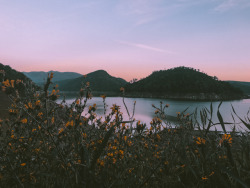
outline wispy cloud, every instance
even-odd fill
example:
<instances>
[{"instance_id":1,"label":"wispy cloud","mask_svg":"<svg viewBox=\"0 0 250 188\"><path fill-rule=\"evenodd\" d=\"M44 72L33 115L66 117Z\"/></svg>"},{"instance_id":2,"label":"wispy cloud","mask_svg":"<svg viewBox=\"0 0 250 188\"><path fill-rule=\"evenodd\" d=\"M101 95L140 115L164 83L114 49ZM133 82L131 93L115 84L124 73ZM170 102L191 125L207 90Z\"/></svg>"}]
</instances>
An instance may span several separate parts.
<instances>
[{"instance_id":1,"label":"wispy cloud","mask_svg":"<svg viewBox=\"0 0 250 188\"><path fill-rule=\"evenodd\" d=\"M214 10L220 12L224 12L232 9L236 9L237 7L237 9L248 8L250 7L250 1L248 0L224 0L224 1L214 8Z\"/></svg>"},{"instance_id":2,"label":"wispy cloud","mask_svg":"<svg viewBox=\"0 0 250 188\"><path fill-rule=\"evenodd\" d=\"M164 49L158 48L143 44L139 43L134 43L125 41L117 40L119 41L115 41L121 44L124 44L125 45L134 47L148 50L153 51L154 51L167 54L176 54L175 52L169 51Z\"/></svg>"}]
</instances>

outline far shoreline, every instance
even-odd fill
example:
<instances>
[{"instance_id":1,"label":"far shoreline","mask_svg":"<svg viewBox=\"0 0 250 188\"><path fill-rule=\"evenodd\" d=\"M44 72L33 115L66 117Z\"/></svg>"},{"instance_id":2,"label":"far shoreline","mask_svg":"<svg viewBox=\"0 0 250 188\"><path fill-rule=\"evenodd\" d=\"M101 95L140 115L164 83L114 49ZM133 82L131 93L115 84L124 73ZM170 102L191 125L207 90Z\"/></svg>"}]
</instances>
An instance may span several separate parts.
<instances>
[{"instance_id":1,"label":"far shoreline","mask_svg":"<svg viewBox=\"0 0 250 188\"><path fill-rule=\"evenodd\" d=\"M185 96L180 97L179 98L180 94L163 95L148 93L136 94L126 93L125 91L124 97L127 98L149 98L154 99L152 98L159 99L168 99L178 101L184 101L207 102L226 101L237 101L246 99L250 99L250 97L249 95L245 95L241 97L229 97L225 98L215 95L207 94L211 97L206 97L205 94L185 94ZM92 91L93 98L94 97L101 97L99 96L104 95L107 97L122 97L124 96L120 93L122 92L103 91ZM78 91L60 91L62 97L63 96L70 97L70 95L75 98L79 93Z\"/></svg>"}]
</instances>

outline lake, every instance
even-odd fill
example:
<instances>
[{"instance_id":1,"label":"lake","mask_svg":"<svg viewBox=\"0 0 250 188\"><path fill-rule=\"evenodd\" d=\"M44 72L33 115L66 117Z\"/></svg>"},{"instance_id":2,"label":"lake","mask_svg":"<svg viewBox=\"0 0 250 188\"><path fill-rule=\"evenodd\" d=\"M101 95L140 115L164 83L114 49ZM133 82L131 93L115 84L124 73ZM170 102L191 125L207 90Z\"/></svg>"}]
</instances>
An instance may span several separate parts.
<instances>
[{"instance_id":1,"label":"lake","mask_svg":"<svg viewBox=\"0 0 250 188\"><path fill-rule=\"evenodd\" d=\"M187 108L189 109L185 112L190 114L194 112L196 108L199 110L206 107L206 108L210 109L211 102L197 101L185 101L165 99L143 98L124 98L129 111L132 115L134 101L136 101L134 118L150 126L150 122L155 115L155 110L152 106L153 103L157 107L159 107L162 100L163 104L164 105L169 103L169 107L165 111L167 115L166 121L172 123L173 125L177 124L176 120L177 112L182 112ZM221 104L220 111L222 116L225 122L234 123L232 116L233 112L231 106L232 104L237 114L242 118L246 117L247 113L250 108L250 99L242 99L244 100L225 101ZM121 110L124 115L124 120L128 120L128 116L121 97L106 97L106 104L108 105L107 109L107 113L111 112L110 107L114 104L121 106ZM104 116L104 108L103 99L100 97L94 97L87 102L87 106L93 105L95 103L97 107L96 113L100 116ZM213 117L213 122L218 123L217 113L217 109L220 102L212 102L214 110ZM74 97L69 97L65 99L67 104L71 104L75 99ZM246 129L241 123L236 127L239 127L239 130ZM230 131L232 126L233 125L227 125L227 130ZM236 123L240 123L239 119L235 116ZM221 126L216 126L217 130L221 130ZM58 103L62 102L59 98ZM216 129L214 127L212 130Z\"/></svg>"}]
</instances>

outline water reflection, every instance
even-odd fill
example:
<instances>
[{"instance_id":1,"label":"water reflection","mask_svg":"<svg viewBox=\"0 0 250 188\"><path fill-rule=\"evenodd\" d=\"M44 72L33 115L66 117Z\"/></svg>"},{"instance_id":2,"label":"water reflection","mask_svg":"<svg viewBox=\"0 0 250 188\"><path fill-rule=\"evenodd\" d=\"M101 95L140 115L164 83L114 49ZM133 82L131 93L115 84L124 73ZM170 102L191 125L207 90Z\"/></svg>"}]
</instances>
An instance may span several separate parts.
<instances>
[{"instance_id":1,"label":"water reflection","mask_svg":"<svg viewBox=\"0 0 250 188\"><path fill-rule=\"evenodd\" d=\"M195 101L184 101L164 99L140 98L124 98L129 111L132 115L134 101L136 101L135 112L134 118L148 125L152 119L155 115L155 110L152 106L152 104L158 107L160 106L160 101L162 101L163 105L168 104L170 105L166 110L167 117L166 120L174 124L176 123L176 113L181 112L188 108L187 113L192 114L197 107L198 113L202 108L206 108L210 109L211 102ZM234 122L232 116L233 112L232 111L231 105L233 106L238 115L242 118L246 116L248 111L250 107L250 99L243 99L245 100L226 101L220 106L220 111L225 122ZM107 113L111 112L110 107L114 104L121 106L121 110L124 116L124 120L128 120L128 116L121 97L106 97L106 104L108 105L107 109ZM95 103L97 107L96 113L100 116L104 116L104 108L103 99L100 97L94 97L87 102L87 107ZM217 118L217 109L220 102L213 102L213 123L219 122ZM71 104L75 99L72 95L66 99L67 104ZM230 130L232 127L232 125L227 125L227 130ZM221 130L221 126L217 126L217 130ZM58 100L58 103L62 101ZM236 123L240 121L236 120Z\"/></svg>"}]
</instances>

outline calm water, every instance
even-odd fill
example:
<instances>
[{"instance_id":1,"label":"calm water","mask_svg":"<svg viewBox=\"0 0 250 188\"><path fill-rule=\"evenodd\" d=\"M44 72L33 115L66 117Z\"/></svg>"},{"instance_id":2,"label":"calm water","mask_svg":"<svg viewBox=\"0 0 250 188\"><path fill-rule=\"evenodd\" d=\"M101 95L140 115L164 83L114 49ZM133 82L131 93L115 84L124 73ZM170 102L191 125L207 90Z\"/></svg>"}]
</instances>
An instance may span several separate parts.
<instances>
[{"instance_id":1,"label":"calm water","mask_svg":"<svg viewBox=\"0 0 250 188\"><path fill-rule=\"evenodd\" d=\"M136 101L135 112L134 118L149 125L149 123L155 115L155 110L152 106L153 103L156 107L160 107L160 101L162 101L163 105L168 104L170 105L165 112L168 115L166 120L173 124L177 123L175 119L177 115L176 112L182 112L187 108L189 109L185 112L190 114L194 112L197 107L199 110L206 107L210 109L211 102L183 101L164 99L140 98L125 98L125 101L128 107L130 114L132 114L134 101ZM247 115L247 113L250 108L250 99L241 100L227 101L223 102L220 108L220 111L225 122L233 122L232 115L232 111L231 104L233 105L235 110L240 117L243 118ZM121 110L125 116L124 120L129 120L121 97L106 97L106 102L107 106L108 104L107 113L111 112L110 107L114 104L121 106ZM94 103L97 105L97 109L96 113L100 116L104 116L104 108L103 101L101 97L94 97L88 101L87 106L93 105ZM214 123L219 122L217 116L217 109L220 102L213 102L214 113L213 114L213 119ZM66 100L67 104L71 104L76 98L69 98ZM227 124L227 130L230 130L232 126ZM220 125L216 130L221 130ZM237 123L239 122L238 118L235 118ZM244 130L244 126L240 125L236 127L242 126ZM62 100L58 100L59 103Z\"/></svg>"}]
</instances>

